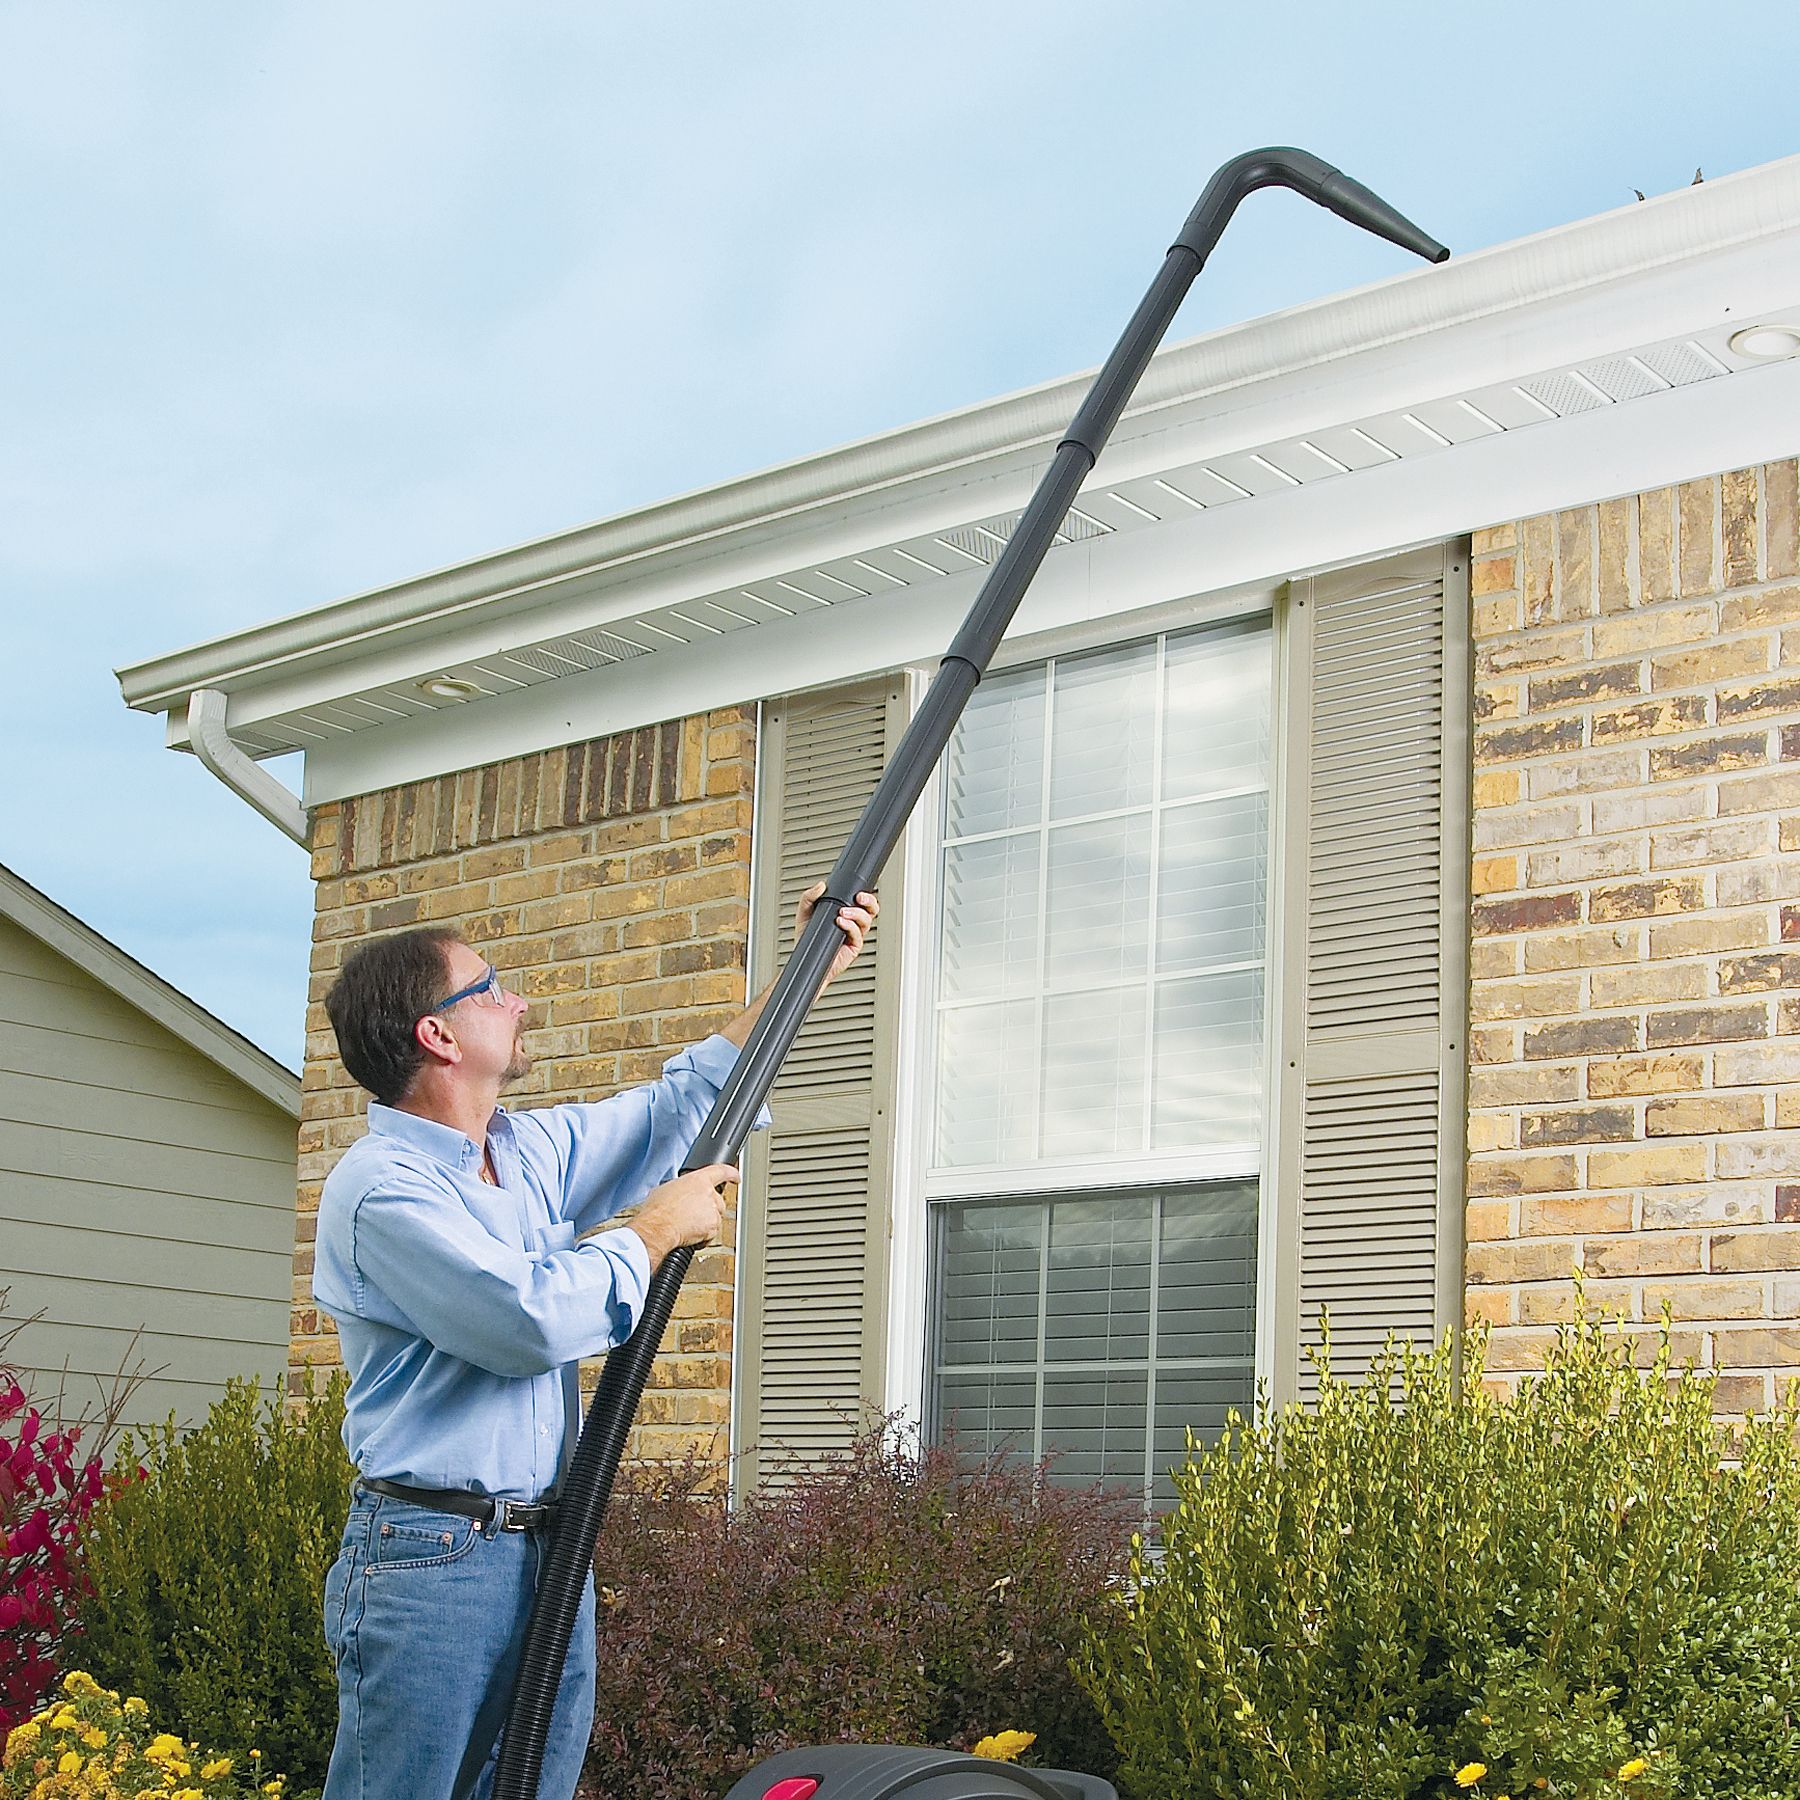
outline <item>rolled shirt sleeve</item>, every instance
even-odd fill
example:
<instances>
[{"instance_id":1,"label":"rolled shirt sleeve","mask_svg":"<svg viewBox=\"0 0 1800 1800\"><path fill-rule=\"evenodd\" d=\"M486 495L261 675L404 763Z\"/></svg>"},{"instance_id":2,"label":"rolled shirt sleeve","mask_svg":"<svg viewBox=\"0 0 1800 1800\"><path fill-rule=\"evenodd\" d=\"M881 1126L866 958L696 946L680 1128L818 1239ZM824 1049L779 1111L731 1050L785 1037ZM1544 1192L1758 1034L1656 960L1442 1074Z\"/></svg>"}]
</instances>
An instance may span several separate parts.
<instances>
[{"instance_id":1,"label":"rolled shirt sleeve","mask_svg":"<svg viewBox=\"0 0 1800 1800\"><path fill-rule=\"evenodd\" d=\"M350 1226L356 1271L406 1315L420 1337L453 1356L499 1376L532 1377L611 1349L630 1335L643 1304L650 1273L647 1249L634 1232L619 1230L553 1250L521 1249L495 1238L453 1198L427 1184L392 1178L356 1202Z\"/></svg>"}]
</instances>

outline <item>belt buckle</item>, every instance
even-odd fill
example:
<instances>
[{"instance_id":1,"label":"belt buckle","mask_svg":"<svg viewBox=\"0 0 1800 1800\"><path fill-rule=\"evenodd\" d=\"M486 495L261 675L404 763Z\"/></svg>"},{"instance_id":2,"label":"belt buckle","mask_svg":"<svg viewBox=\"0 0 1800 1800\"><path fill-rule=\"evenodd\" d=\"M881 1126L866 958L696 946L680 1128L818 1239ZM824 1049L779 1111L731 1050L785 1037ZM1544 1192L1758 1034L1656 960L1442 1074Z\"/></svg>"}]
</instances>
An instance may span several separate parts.
<instances>
[{"instance_id":1,"label":"belt buckle","mask_svg":"<svg viewBox=\"0 0 1800 1800\"><path fill-rule=\"evenodd\" d=\"M497 1501L501 1513L499 1530L514 1532L526 1532L548 1523L551 1507L545 1503L519 1503L508 1500Z\"/></svg>"}]
</instances>

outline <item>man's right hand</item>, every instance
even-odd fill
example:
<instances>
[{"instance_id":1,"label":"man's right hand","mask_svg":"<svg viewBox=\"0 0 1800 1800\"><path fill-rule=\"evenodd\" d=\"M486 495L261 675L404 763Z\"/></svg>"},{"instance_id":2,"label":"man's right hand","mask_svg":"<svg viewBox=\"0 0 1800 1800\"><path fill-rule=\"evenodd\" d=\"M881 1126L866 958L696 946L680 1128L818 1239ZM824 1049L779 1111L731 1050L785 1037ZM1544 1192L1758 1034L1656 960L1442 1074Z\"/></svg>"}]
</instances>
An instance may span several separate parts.
<instances>
[{"instance_id":1,"label":"man's right hand","mask_svg":"<svg viewBox=\"0 0 1800 1800\"><path fill-rule=\"evenodd\" d=\"M720 1189L741 1179L740 1169L729 1165L710 1165L681 1175L653 1189L629 1222L649 1252L653 1272L676 1246L707 1244L719 1236L726 1206Z\"/></svg>"}]
</instances>

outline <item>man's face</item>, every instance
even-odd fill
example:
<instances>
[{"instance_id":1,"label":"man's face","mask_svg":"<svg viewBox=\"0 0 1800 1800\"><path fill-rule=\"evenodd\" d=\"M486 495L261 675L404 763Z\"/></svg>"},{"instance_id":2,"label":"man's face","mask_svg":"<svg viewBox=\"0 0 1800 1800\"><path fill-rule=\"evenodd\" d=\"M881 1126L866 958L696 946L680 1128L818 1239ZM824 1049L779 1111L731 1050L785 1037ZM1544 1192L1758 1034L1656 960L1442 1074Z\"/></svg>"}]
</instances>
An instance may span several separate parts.
<instances>
[{"instance_id":1,"label":"man's face","mask_svg":"<svg viewBox=\"0 0 1800 1800\"><path fill-rule=\"evenodd\" d=\"M460 1066L470 1075L506 1083L521 1079L532 1067L522 1039L528 1019L528 1002L503 988L459 1000L441 1016L463 1053ZM445 945L446 991L453 993L482 980L488 964L472 946L455 942Z\"/></svg>"}]
</instances>

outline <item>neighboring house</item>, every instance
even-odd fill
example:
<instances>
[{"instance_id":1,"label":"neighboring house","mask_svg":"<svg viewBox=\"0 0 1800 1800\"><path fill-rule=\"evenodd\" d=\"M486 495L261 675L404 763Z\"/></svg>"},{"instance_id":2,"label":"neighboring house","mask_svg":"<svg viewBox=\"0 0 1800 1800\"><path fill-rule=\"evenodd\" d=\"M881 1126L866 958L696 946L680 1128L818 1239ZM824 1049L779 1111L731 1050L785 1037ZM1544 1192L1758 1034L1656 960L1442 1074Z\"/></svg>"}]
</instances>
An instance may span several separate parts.
<instances>
[{"instance_id":1,"label":"neighboring house","mask_svg":"<svg viewBox=\"0 0 1800 1800\"><path fill-rule=\"evenodd\" d=\"M4 867L0 867L0 1288L9 1289L8 1321L41 1315L16 1338L12 1353L45 1398L62 1389L71 1414L94 1406L124 1366L140 1365L151 1374L133 1393L122 1416L129 1422L200 1419L231 1377L254 1375L279 1392L287 1357L298 1081L294 1075Z\"/></svg>"},{"instance_id":2,"label":"neighboring house","mask_svg":"<svg viewBox=\"0 0 1800 1800\"><path fill-rule=\"evenodd\" d=\"M1142 1485L1256 1389L1303 1398L1325 1308L1340 1366L1355 1370L1390 1329L1423 1336L1481 1318L1502 1380L1539 1362L1583 1266L1593 1293L1721 1371L1724 1409L1762 1407L1800 1358L1800 550L1800 158L1698 187L1203 337L1159 354L1051 553L884 883L878 947L819 1009L776 1091L777 1128L752 1154L738 1245L698 1257L642 1420L640 1448L759 1451L840 1442L857 1405L921 1410L930 1429L1066 1452L1065 1471ZM321 1177L362 1126L318 1003L347 945L420 920L456 921L538 1009L530 1100L596 1094L641 1078L774 970L797 889L824 869L1087 385L1076 377L123 670L124 694L312 848L318 899L298 1218L304 1265ZM304 751L305 811L249 759ZM333 1360L329 1323L306 1310L303 1275L296 1362Z\"/></svg>"}]
</instances>

